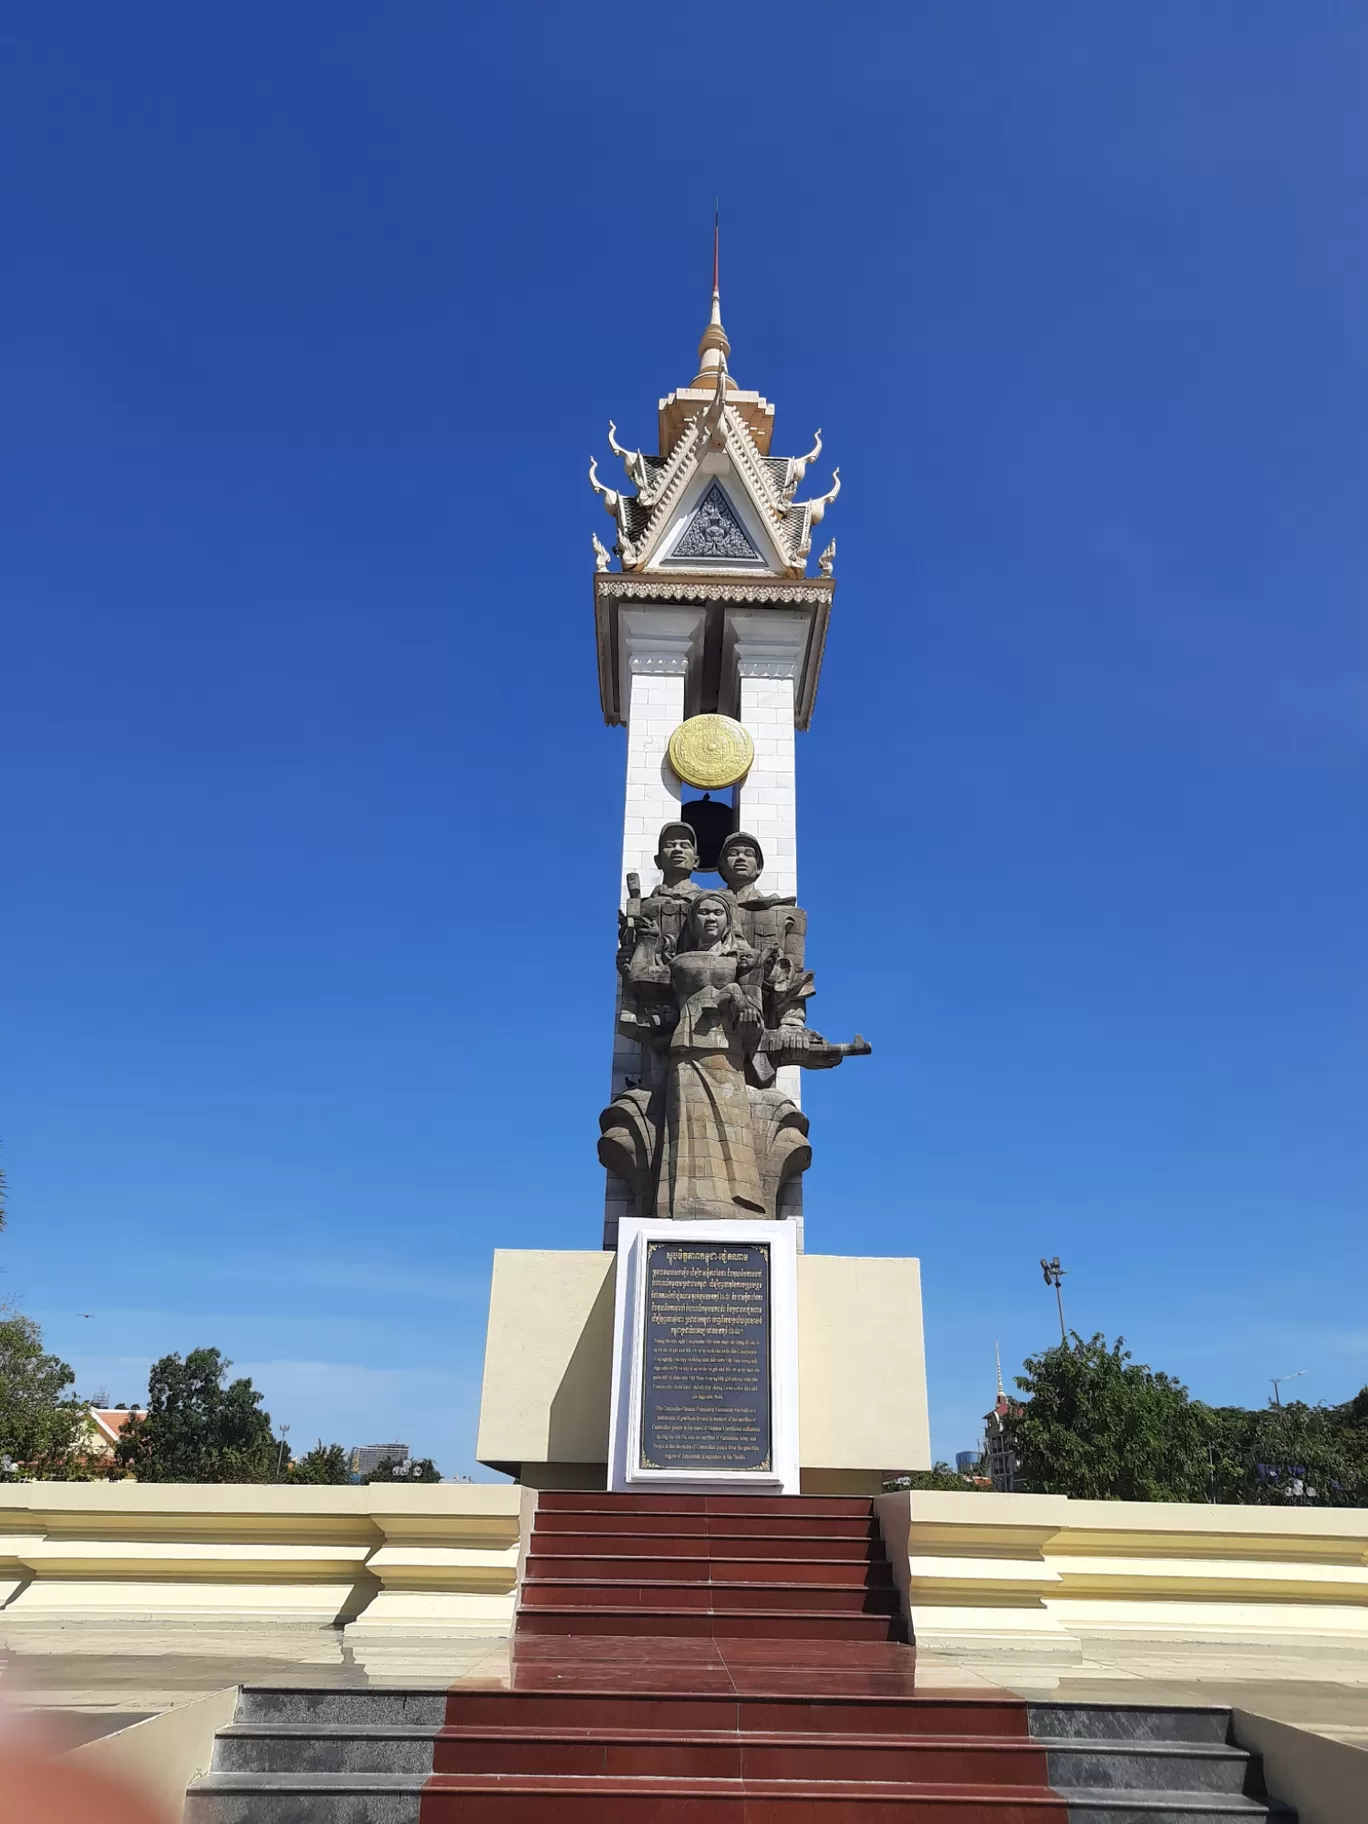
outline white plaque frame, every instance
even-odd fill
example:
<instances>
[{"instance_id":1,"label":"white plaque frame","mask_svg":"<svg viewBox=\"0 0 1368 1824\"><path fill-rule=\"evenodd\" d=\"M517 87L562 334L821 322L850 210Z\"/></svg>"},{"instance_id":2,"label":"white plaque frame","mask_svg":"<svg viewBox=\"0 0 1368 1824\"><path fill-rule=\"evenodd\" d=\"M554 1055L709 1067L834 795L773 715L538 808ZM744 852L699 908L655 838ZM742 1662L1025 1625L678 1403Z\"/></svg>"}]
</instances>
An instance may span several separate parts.
<instances>
[{"instance_id":1,"label":"white plaque frame","mask_svg":"<svg viewBox=\"0 0 1368 1824\"><path fill-rule=\"evenodd\" d=\"M795 1225L789 1220L748 1220L705 1222L623 1218L619 1225L610 1424L609 1487L614 1492L666 1491L799 1493L798 1437L797 1240ZM770 1306L769 1325L772 1468L766 1470L648 1469L641 1466L641 1393L644 1362L647 1242L659 1240L696 1243L764 1244L770 1248Z\"/></svg>"}]
</instances>

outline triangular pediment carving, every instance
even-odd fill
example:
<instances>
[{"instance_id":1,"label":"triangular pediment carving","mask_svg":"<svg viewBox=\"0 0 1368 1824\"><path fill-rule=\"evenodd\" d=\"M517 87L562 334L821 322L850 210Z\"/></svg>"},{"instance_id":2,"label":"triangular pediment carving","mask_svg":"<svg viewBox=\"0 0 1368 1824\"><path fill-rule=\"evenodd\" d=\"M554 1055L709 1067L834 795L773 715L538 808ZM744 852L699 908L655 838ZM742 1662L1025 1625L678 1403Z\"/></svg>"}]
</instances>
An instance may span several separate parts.
<instances>
[{"instance_id":1,"label":"triangular pediment carving","mask_svg":"<svg viewBox=\"0 0 1368 1824\"><path fill-rule=\"evenodd\" d=\"M724 568L747 567L765 567L765 561L720 483L713 480L677 537L669 546L667 561L717 565Z\"/></svg>"}]
</instances>

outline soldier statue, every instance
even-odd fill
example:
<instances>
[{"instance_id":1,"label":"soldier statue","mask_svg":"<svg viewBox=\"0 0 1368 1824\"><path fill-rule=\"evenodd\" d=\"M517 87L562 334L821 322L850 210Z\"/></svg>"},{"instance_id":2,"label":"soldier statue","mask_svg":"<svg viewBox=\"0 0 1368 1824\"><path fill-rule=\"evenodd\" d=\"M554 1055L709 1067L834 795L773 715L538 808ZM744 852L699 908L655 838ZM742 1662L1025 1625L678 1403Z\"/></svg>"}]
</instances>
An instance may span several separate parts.
<instances>
[{"instance_id":1,"label":"soldier statue","mask_svg":"<svg viewBox=\"0 0 1368 1824\"><path fill-rule=\"evenodd\" d=\"M724 842L718 866L726 888L708 892L691 879L700 862L693 827L676 821L662 827L656 859L662 881L645 899L636 876L628 875L626 905L620 916L618 967L622 982L620 1030L641 1046L642 1077L622 1090L600 1117L599 1159L630 1186L639 1215L688 1220L779 1217L785 1185L811 1163L807 1118L776 1082L781 1067L828 1068L871 1049L858 1035L852 1044L830 1044L806 1025L805 1007L814 990L805 962L806 916L792 896L764 894L758 885L765 861L757 838L737 831Z\"/></svg>"}]
</instances>

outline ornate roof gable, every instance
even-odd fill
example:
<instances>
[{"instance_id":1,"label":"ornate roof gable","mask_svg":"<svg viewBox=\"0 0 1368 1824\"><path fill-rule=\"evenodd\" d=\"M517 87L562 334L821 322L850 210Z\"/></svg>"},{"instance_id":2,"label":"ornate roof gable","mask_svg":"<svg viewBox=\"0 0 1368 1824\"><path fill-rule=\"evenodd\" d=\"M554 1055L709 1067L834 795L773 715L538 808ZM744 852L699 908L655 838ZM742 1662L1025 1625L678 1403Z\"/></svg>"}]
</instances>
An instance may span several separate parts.
<instances>
[{"instance_id":1,"label":"ornate roof gable","mask_svg":"<svg viewBox=\"0 0 1368 1824\"><path fill-rule=\"evenodd\" d=\"M669 545L669 560L717 564L723 567L763 565L764 559L738 517L721 485L714 479L678 535Z\"/></svg>"},{"instance_id":2,"label":"ornate roof gable","mask_svg":"<svg viewBox=\"0 0 1368 1824\"><path fill-rule=\"evenodd\" d=\"M700 371L691 384L661 403L661 439L679 425L672 446L655 457L622 447L610 422L609 446L622 461L634 494L606 487L598 478L596 460L590 463L589 480L618 527L615 548L624 571L729 570L803 576L814 530L840 489L838 469L829 494L800 504L793 497L807 469L822 451L820 431L809 454L801 458L775 458L768 454L771 408L756 394L742 392L727 370L730 347L721 324L719 295L714 288L711 320L700 345ZM607 561L601 545L594 541L601 569Z\"/></svg>"}]
</instances>

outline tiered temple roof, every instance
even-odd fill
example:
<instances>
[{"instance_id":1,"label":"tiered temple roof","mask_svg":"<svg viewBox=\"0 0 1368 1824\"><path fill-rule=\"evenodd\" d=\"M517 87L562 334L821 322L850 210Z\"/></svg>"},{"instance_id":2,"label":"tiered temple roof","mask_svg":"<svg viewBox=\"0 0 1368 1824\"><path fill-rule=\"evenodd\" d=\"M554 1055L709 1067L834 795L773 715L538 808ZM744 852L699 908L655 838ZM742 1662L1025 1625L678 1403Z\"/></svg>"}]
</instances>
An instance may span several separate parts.
<instances>
[{"instance_id":1,"label":"tiered temple roof","mask_svg":"<svg viewBox=\"0 0 1368 1824\"><path fill-rule=\"evenodd\" d=\"M616 526L615 550L624 572L804 577L814 530L841 489L837 469L828 493L800 503L793 497L822 448L820 430L808 455L794 458L770 456L774 407L758 393L741 390L728 370L730 344L723 327L715 263L710 319L699 346L699 371L689 385L673 392L659 403L658 454L629 450L617 442L616 425L609 423L609 447L622 462L631 491L607 487L598 477L596 459L590 462L589 479ZM822 575L830 576L834 542L821 557ZM608 552L594 539L600 570L608 568Z\"/></svg>"}]
</instances>

